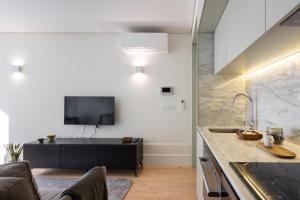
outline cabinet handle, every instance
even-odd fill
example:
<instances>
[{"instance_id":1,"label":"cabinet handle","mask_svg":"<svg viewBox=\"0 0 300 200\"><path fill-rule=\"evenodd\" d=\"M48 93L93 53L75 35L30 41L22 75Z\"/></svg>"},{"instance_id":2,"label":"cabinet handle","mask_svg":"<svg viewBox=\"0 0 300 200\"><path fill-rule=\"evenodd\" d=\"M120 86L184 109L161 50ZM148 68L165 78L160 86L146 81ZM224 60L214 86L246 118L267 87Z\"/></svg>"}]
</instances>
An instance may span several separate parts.
<instances>
[{"instance_id":1,"label":"cabinet handle","mask_svg":"<svg viewBox=\"0 0 300 200\"><path fill-rule=\"evenodd\" d=\"M199 157L200 162L207 162L209 160L207 158L203 157Z\"/></svg>"}]
</instances>

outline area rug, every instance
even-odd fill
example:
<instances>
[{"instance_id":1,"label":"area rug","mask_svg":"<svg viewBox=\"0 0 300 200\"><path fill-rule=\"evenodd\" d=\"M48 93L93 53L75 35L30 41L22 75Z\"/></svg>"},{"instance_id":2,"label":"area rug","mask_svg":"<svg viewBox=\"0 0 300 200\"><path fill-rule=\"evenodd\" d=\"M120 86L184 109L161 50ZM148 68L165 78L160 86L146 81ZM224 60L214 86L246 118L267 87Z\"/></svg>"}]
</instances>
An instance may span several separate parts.
<instances>
[{"instance_id":1,"label":"area rug","mask_svg":"<svg viewBox=\"0 0 300 200\"><path fill-rule=\"evenodd\" d=\"M107 179L108 195L108 199L111 200L123 200L130 188L132 184L131 180L124 178L112 178L108 177ZM78 179L79 178L59 178L43 176L35 176L36 181L39 188L60 189L68 188L70 186L75 183Z\"/></svg>"}]
</instances>

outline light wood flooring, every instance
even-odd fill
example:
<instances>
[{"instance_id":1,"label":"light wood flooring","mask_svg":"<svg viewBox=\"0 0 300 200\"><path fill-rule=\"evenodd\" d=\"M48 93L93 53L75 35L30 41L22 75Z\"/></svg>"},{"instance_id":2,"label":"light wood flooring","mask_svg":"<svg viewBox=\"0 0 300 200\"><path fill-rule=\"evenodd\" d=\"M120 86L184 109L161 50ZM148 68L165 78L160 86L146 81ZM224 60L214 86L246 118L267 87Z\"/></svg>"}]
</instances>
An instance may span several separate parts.
<instances>
[{"instance_id":1,"label":"light wood flooring","mask_svg":"<svg viewBox=\"0 0 300 200\"><path fill-rule=\"evenodd\" d=\"M196 200L196 171L190 167L181 167L149 166L145 166L143 169L139 170L139 176L134 178L133 171L108 170L108 176L115 177L124 177L128 178L132 180L133 184L126 197L125 200ZM85 171L69 170L56 170L34 169L33 172L36 175L41 175L57 177L79 177L83 175Z\"/></svg>"}]
</instances>

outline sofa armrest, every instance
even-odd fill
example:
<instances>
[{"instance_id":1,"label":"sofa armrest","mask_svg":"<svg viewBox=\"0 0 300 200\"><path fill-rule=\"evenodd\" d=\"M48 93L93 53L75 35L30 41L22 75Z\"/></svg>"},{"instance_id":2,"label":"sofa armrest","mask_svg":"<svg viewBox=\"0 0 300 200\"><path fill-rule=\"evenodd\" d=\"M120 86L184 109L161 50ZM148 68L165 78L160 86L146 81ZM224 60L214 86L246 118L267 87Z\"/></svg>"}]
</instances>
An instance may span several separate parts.
<instances>
[{"instance_id":1,"label":"sofa armrest","mask_svg":"<svg viewBox=\"0 0 300 200\"><path fill-rule=\"evenodd\" d=\"M28 183L24 178L14 177L0 177L0 199L15 200L32 200L34 199L34 195L28 184Z\"/></svg>"},{"instance_id":2,"label":"sofa armrest","mask_svg":"<svg viewBox=\"0 0 300 200\"><path fill-rule=\"evenodd\" d=\"M23 178L26 182L27 180L27 186L33 195L33 196L32 200L39 200L41 199L39 193L35 180L33 177L31 170L31 166L29 162L27 161L19 161L15 162L12 162L1 165L0 166L0 177L10 177Z\"/></svg>"},{"instance_id":3,"label":"sofa armrest","mask_svg":"<svg viewBox=\"0 0 300 200\"><path fill-rule=\"evenodd\" d=\"M108 199L108 195L106 181L106 171L105 167L95 167L86 173L79 181L63 192L62 197L67 196L67 195L72 197L72 200L106 200Z\"/></svg>"}]
</instances>

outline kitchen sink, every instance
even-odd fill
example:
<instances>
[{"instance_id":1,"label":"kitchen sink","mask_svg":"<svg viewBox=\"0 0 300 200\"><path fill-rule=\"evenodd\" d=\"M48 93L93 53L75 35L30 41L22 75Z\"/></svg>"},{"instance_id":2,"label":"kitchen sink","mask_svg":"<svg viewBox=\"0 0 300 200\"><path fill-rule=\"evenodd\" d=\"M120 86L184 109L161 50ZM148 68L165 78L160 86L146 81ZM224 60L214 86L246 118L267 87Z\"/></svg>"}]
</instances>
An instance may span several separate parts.
<instances>
[{"instance_id":1,"label":"kitchen sink","mask_svg":"<svg viewBox=\"0 0 300 200\"><path fill-rule=\"evenodd\" d=\"M242 129L232 128L209 128L208 130L213 133L236 133L240 130Z\"/></svg>"}]
</instances>

